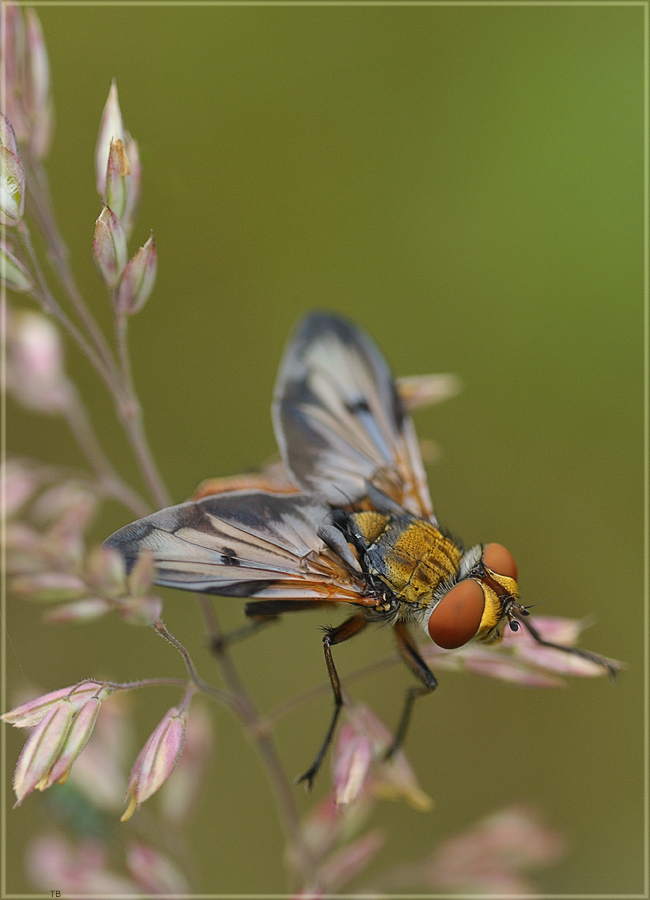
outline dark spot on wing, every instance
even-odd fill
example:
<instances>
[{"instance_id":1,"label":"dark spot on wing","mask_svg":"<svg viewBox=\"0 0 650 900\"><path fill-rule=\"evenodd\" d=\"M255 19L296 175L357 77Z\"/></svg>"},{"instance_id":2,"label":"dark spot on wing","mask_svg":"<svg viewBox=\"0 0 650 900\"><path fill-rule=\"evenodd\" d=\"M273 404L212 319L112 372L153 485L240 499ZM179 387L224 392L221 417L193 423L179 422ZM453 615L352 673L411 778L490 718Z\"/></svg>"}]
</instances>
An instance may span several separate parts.
<instances>
[{"instance_id":1,"label":"dark spot on wing","mask_svg":"<svg viewBox=\"0 0 650 900\"><path fill-rule=\"evenodd\" d=\"M231 548L227 547L223 547L221 551L221 561L224 565L229 566L237 566L242 565L235 551Z\"/></svg>"},{"instance_id":2,"label":"dark spot on wing","mask_svg":"<svg viewBox=\"0 0 650 900\"><path fill-rule=\"evenodd\" d=\"M354 415L360 413L370 413L370 408L368 403L365 398L361 397L359 399L352 401L346 403L346 407L350 413Z\"/></svg>"}]
</instances>

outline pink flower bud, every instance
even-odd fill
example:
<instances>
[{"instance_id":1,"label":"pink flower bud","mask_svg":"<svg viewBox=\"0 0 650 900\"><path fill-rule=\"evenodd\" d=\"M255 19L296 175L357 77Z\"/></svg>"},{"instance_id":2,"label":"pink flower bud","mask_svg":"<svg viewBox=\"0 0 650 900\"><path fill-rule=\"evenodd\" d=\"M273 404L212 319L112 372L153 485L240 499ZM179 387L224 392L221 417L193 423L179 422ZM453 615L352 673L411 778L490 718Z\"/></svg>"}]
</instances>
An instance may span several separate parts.
<instances>
[{"instance_id":1,"label":"pink flower bud","mask_svg":"<svg viewBox=\"0 0 650 900\"><path fill-rule=\"evenodd\" d=\"M63 896L92 897L116 897L137 896L142 893L133 882L108 870L108 847L99 841L86 839L74 844L60 834L53 833L37 837L30 843L26 858L27 871L31 883L47 894L49 883L56 883Z\"/></svg>"},{"instance_id":2,"label":"pink flower bud","mask_svg":"<svg viewBox=\"0 0 650 900\"><path fill-rule=\"evenodd\" d=\"M112 608L112 604L108 601L101 598L90 598L67 604L63 604L47 612L44 616L44 621L53 624L86 624L108 613Z\"/></svg>"},{"instance_id":3,"label":"pink flower bud","mask_svg":"<svg viewBox=\"0 0 650 900\"><path fill-rule=\"evenodd\" d=\"M201 703L193 704L187 720L186 739L182 755L175 771L174 778L167 781L160 793L161 812L165 819L179 826L195 810L204 787L207 769L210 761L213 743L212 734L212 718Z\"/></svg>"},{"instance_id":4,"label":"pink flower bud","mask_svg":"<svg viewBox=\"0 0 650 900\"><path fill-rule=\"evenodd\" d=\"M120 553L112 548L98 546L92 550L88 557L86 569L86 579L102 596L113 599L123 596L126 590L126 576L124 559Z\"/></svg>"},{"instance_id":5,"label":"pink flower bud","mask_svg":"<svg viewBox=\"0 0 650 900\"><path fill-rule=\"evenodd\" d=\"M106 203L121 222L126 208L127 192L126 187L127 179L130 175L130 166L123 141L118 138L111 141L108 160L105 199Z\"/></svg>"},{"instance_id":6,"label":"pink flower bud","mask_svg":"<svg viewBox=\"0 0 650 900\"><path fill-rule=\"evenodd\" d=\"M96 695L102 699L106 699L111 694L111 689L100 683L89 680L39 696L0 716L4 721L16 727L31 727L41 722L48 713L63 699L69 700L75 713L88 701L89 697Z\"/></svg>"},{"instance_id":7,"label":"pink flower bud","mask_svg":"<svg viewBox=\"0 0 650 900\"><path fill-rule=\"evenodd\" d=\"M155 567L153 551L149 550L143 550L139 554L128 576L127 581L128 589L131 596L135 598L143 597L149 592L155 573Z\"/></svg>"},{"instance_id":8,"label":"pink flower bud","mask_svg":"<svg viewBox=\"0 0 650 900\"><path fill-rule=\"evenodd\" d=\"M185 713L173 707L166 714L144 745L132 769L127 792L127 808L120 821L127 821L133 814L139 805L155 793L170 776L183 751L186 724Z\"/></svg>"},{"instance_id":9,"label":"pink flower bud","mask_svg":"<svg viewBox=\"0 0 650 900\"><path fill-rule=\"evenodd\" d=\"M17 154L4 145L0 149L0 224L12 226L18 223L22 217L24 209L25 177L23 166Z\"/></svg>"},{"instance_id":10,"label":"pink flower bud","mask_svg":"<svg viewBox=\"0 0 650 900\"><path fill-rule=\"evenodd\" d=\"M591 624L589 620L573 619L566 617L557 617L535 616L533 621L536 629L545 640L566 645L575 645L580 634ZM503 647L511 646L518 649L525 644L537 644L532 636L524 627L515 632L510 629L505 630L503 641Z\"/></svg>"},{"instance_id":11,"label":"pink flower bud","mask_svg":"<svg viewBox=\"0 0 650 900\"><path fill-rule=\"evenodd\" d=\"M153 595L151 596L136 598L127 598L119 602L117 606L117 610L122 619L129 624L136 626L152 626L161 616L163 607L161 599Z\"/></svg>"},{"instance_id":12,"label":"pink flower bud","mask_svg":"<svg viewBox=\"0 0 650 900\"><path fill-rule=\"evenodd\" d=\"M462 657L464 669L469 672L527 687L548 688L558 688L564 686L564 681L536 667L531 668L514 658L503 655L488 648L484 649L477 646L467 647Z\"/></svg>"},{"instance_id":13,"label":"pink flower bud","mask_svg":"<svg viewBox=\"0 0 650 900\"><path fill-rule=\"evenodd\" d=\"M130 169L130 174L126 179L125 185L126 189L126 205L120 220L128 240L130 236L137 218L140 202L142 171L137 142L126 132L125 137L125 147Z\"/></svg>"},{"instance_id":14,"label":"pink flower bud","mask_svg":"<svg viewBox=\"0 0 650 900\"><path fill-rule=\"evenodd\" d=\"M454 374L437 374L429 375L404 377L396 379L399 396L407 410L412 411L441 402L458 394L462 388L460 380Z\"/></svg>"},{"instance_id":15,"label":"pink flower bud","mask_svg":"<svg viewBox=\"0 0 650 900\"><path fill-rule=\"evenodd\" d=\"M74 716L64 742L47 776L38 783L37 788L42 791L48 788L57 782L63 783L66 779L74 762L86 746L95 726L101 705L101 700L92 696Z\"/></svg>"},{"instance_id":16,"label":"pink flower bud","mask_svg":"<svg viewBox=\"0 0 650 900\"><path fill-rule=\"evenodd\" d=\"M111 142L118 139L124 143L125 136L121 113L119 105L118 94L115 80L113 80L106 103L103 110L95 153L96 182L98 194L104 199L107 182L107 171Z\"/></svg>"},{"instance_id":17,"label":"pink flower bud","mask_svg":"<svg viewBox=\"0 0 650 900\"><path fill-rule=\"evenodd\" d=\"M167 857L147 845L137 842L129 845L127 849L127 870L131 876L147 895L184 895L189 893L189 885L182 874Z\"/></svg>"},{"instance_id":18,"label":"pink flower bud","mask_svg":"<svg viewBox=\"0 0 650 900\"><path fill-rule=\"evenodd\" d=\"M516 632L506 631L503 642L503 648L513 651L517 662L534 675L541 670L546 670L546 677L552 679L552 673L582 677L598 677L606 674L607 670L602 664L576 655L544 646L538 643L526 629L522 627ZM588 620L579 620L560 617L535 617L533 622L542 639L566 646L574 646L581 632L590 624ZM621 664L614 660L609 660L615 669L621 668Z\"/></svg>"},{"instance_id":19,"label":"pink flower bud","mask_svg":"<svg viewBox=\"0 0 650 900\"><path fill-rule=\"evenodd\" d=\"M68 734L74 713L72 703L64 698L54 705L38 725L25 744L19 757L14 775L13 787L17 798L16 806L21 804L26 797L45 780L50 769L64 744Z\"/></svg>"},{"instance_id":20,"label":"pink flower bud","mask_svg":"<svg viewBox=\"0 0 650 900\"><path fill-rule=\"evenodd\" d=\"M117 217L108 206L104 206L103 210L96 222L93 243L93 256L98 272L108 288L115 288L124 270L127 260L127 250L126 237Z\"/></svg>"},{"instance_id":21,"label":"pink flower bud","mask_svg":"<svg viewBox=\"0 0 650 900\"><path fill-rule=\"evenodd\" d=\"M470 894L488 894L492 896L527 895L536 894L534 886L520 874L521 870L554 862L564 853L563 842L559 835L541 823L532 811L514 807L499 812L477 823L465 831L443 842L431 857L418 866L418 880L437 891Z\"/></svg>"},{"instance_id":22,"label":"pink flower bud","mask_svg":"<svg viewBox=\"0 0 650 900\"><path fill-rule=\"evenodd\" d=\"M34 602L51 603L74 599L80 599L88 594L88 589L84 582L77 576L65 573L49 572L44 572L16 577L10 582L9 592L20 599L29 600Z\"/></svg>"},{"instance_id":23,"label":"pink flower bud","mask_svg":"<svg viewBox=\"0 0 650 900\"><path fill-rule=\"evenodd\" d=\"M50 77L48 56L40 22L33 9L28 8L25 12L27 45L24 96L24 104L31 121L30 150L33 156L39 160L46 156L51 142L53 119L53 107L50 95Z\"/></svg>"},{"instance_id":24,"label":"pink flower bud","mask_svg":"<svg viewBox=\"0 0 650 900\"><path fill-rule=\"evenodd\" d=\"M398 750L386 761L385 754L392 742L393 736L383 722L366 706L360 704L348 709L348 716L351 724L358 732L367 736L372 743L376 764L373 771L369 789L373 795L394 799L404 799L414 808L424 812L432 807L431 798L420 789L414 772L403 750Z\"/></svg>"},{"instance_id":25,"label":"pink flower bud","mask_svg":"<svg viewBox=\"0 0 650 900\"><path fill-rule=\"evenodd\" d=\"M5 514L9 517L20 511L23 506L33 495L39 484L39 477L32 468L18 459L7 459L3 465L1 476L4 486L4 502Z\"/></svg>"},{"instance_id":26,"label":"pink flower bud","mask_svg":"<svg viewBox=\"0 0 650 900\"><path fill-rule=\"evenodd\" d=\"M127 265L118 290L115 304L116 312L122 315L133 314L140 311L151 293L155 282L157 269L157 253L154 239L152 234L147 241L137 252Z\"/></svg>"},{"instance_id":27,"label":"pink flower bud","mask_svg":"<svg viewBox=\"0 0 650 900\"><path fill-rule=\"evenodd\" d=\"M71 479L60 483L56 483L41 494L32 506L30 517L32 521L42 527L60 527L72 531L84 531L92 520L97 509L98 501L96 493L87 486Z\"/></svg>"},{"instance_id":28,"label":"pink flower bud","mask_svg":"<svg viewBox=\"0 0 650 900\"><path fill-rule=\"evenodd\" d=\"M382 832L377 829L364 835L340 849L329 858L325 864L320 867L318 874L319 882L323 885L328 896L339 892L362 872L385 844L385 838Z\"/></svg>"},{"instance_id":29,"label":"pink flower bud","mask_svg":"<svg viewBox=\"0 0 650 900\"><path fill-rule=\"evenodd\" d=\"M39 412L53 414L61 411L68 402L71 389L63 370L63 354L60 335L56 326L41 314L25 311L11 316L8 329L7 358L7 386L12 397L24 406Z\"/></svg>"},{"instance_id":30,"label":"pink flower bud","mask_svg":"<svg viewBox=\"0 0 650 900\"><path fill-rule=\"evenodd\" d=\"M4 146L14 154L18 154L18 147L13 127L9 118L4 113L0 111L0 146Z\"/></svg>"},{"instance_id":31,"label":"pink flower bud","mask_svg":"<svg viewBox=\"0 0 650 900\"><path fill-rule=\"evenodd\" d=\"M343 805L351 803L359 797L367 780L373 758L372 745L370 739L367 735L358 733L352 725L346 724L340 729L333 759L333 770L334 800L337 805Z\"/></svg>"}]
</instances>

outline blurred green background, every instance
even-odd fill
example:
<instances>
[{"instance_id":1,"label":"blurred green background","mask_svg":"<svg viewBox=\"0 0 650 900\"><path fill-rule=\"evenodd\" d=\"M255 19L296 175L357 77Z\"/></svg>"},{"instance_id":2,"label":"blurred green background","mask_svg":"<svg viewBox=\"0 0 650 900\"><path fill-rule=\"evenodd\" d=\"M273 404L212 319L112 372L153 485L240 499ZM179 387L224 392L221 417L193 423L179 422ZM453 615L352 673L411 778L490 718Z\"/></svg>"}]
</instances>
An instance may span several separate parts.
<instances>
[{"instance_id":1,"label":"blurred green background","mask_svg":"<svg viewBox=\"0 0 650 900\"><path fill-rule=\"evenodd\" d=\"M175 501L185 499L203 478L251 469L274 452L269 406L276 369L288 332L302 313L318 306L342 311L372 332L397 374L455 371L465 384L461 396L416 418L419 434L439 441L444 456L429 475L439 519L467 542L501 540L517 557L524 603L543 602L543 614L596 618L583 642L630 665L617 684L574 680L566 691L527 691L474 677L441 673L439 692L417 705L406 750L436 809L428 815L385 801L373 819L389 836L372 874L422 856L445 837L504 805L529 800L568 838L568 856L538 879L547 894L631 894L643 891L643 8L639 6L486 6L463 7L39 8L51 56L57 125L48 169L62 227L83 293L108 329L111 315L89 254L94 222L102 207L94 189L93 153L101 109L115 76L126 126L139 141L144 168L143 201L133 249L155 229L160 268L155 293L132 326L132 360L151 442ZM232 718L217 707L215 761L189 841L197 872L193 889L213 893L281 892L287 888L273 803L259 760ZM9 683L51 690L92 674L122 679L182 673L180 658L151 632L107 620L85 628L44 627L36 607L14 604L9 608ZM265 710L325 678L317 613L294 617L234 651L255 702ZM10 408L9 449L61 463L79 459L63 425ZM283 723L276 737L289 774L303 772L324 731L331 701L324 698ZM98 430L116 465L140 488L136 469L100 384L73 349L68 368L83 381ZM30 890L22 870L23 847L49 820L39 795L8 815L8 886L13 893ZM214 677L194 603L187 595L167 593L165 622L195 653L204 677ZM409 674L402 666L352 688L391 725L396 721ZM389 651L390 634L373 631L338 650L335 658L343 676ZM177 695L164 691L134 697L143 739ZM95 534L99 540L129 519L117 505L108 506ZM227 627L242 622L241 603L225 599L217 604ZM8 733L7 772L11 772L23 735ZM313 794L323 796L330 778L326 766ZM296 789L303 810L314 801Z\"/></svg>"}]
</instances>

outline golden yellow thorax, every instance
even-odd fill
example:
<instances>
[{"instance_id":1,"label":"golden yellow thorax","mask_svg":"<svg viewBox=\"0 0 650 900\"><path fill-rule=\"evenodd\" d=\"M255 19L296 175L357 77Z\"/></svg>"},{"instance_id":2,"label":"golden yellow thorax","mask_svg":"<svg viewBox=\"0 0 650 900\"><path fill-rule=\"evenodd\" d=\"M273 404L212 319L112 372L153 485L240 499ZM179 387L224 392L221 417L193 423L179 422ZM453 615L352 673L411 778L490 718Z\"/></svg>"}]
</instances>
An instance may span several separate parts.
<instances>
[{"instance_id":1,"label":"golden yellow thorax","mask_svg":"<svg viewBox=\"0 0 650 900\"><path fill-rule=\"evenodd\" d=\"M388 516L372 511L353 514L351 520L367 545L366 560L370 573L382 579L401 601L424 608L430 601L433 593L441 582L458 571L462 551L451 539L443 535L437 528L427 521L408 516Z\"/></svg>"}]
</instances>

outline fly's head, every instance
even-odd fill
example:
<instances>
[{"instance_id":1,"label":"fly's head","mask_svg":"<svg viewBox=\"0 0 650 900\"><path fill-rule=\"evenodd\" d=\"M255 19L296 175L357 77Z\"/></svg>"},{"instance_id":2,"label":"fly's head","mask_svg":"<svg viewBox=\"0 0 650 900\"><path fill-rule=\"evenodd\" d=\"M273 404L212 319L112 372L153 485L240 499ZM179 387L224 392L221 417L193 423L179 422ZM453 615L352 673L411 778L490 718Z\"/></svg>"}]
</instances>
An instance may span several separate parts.
<instances>
[{"instance_id":1,"label":"fly's head","mask_svg":"<svg viewBox=\"0 0 650 900\"><path fill-rule=\"evenodd\" d=\"M518 629L517 616L525 615L527 611L518 603L517 567L513 557L503 545L491 542L484 547L479 546L467 551L462 557L459 577L435 594L430 607L431 613L422 623L432 641L438 646L445 649L456 649L472 641L478 641L489 644L499 642L503 636L504 627L509 624L513 631Z\"/></svg>"}]
</instances>

